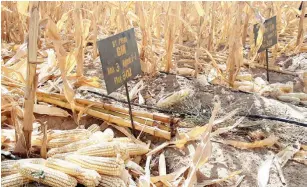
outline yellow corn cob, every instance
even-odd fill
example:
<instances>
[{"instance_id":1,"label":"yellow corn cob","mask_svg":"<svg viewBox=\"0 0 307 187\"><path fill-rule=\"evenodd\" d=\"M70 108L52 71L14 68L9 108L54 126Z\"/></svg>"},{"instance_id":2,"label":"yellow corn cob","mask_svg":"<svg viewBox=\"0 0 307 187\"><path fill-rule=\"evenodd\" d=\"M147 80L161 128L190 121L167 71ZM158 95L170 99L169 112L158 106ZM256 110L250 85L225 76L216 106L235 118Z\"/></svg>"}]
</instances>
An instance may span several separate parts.
<instances>
[{"instance_id":1,"label":"yellow corn cob","mask_svg":"<svg viewBox=\"0 0 307 187\"><path fill-rule=\"evenodd\" d=\"M47 145L48 148L55 148L64 146L73 142L75 142L89 138L86 135L85 137L79 136L73 136L73 135L70 137L62 138L58 138L50 140Z\"/></svg>"},{"instance_id":2,"label":"yellow corn cob","mask_svg":"<svg viewBox=\"0 0 307 187\"><path fill-rule=\"evenodd\" d=\"M19 173L31 180L47 185L54 187L60 187L64 186L71 187L75 187L77 184L77 180L74 178L60 171L55 170L47 167L45 166L34 164L29 163L25 163L20 166L20 168Z\"/></svg>"},{"instance_id":3,"label":"yellow corn cob","mask_svg":"<svg viewBox=\"0 0 307 187\"><path fill-rule=\"evenodd\" d=\"M114 138L113 141L116 142L132 143L134 142L129 138L127 137L117 137L119 138Z\"/></svg>"},{"instance_id":4,"label":"yellow corn cob","mask_svg":"<svg viewBox=\"0 0 307 187\"><path fill-rule=\"evenodd\" d=\"M91 133L89 130L85 129L73 129L71 130L52 130L48 132L47 137L48 135L48 140L56 139L65 138L73 136L79 136L84 137L84 139L88 138L91 134Z\"/></svg>"},{"instance_id":5,"label":"yellow corn cob","mask_svg":"<svg viewBox=\"0 0 307 187\"><path fill-rule=\"evenodd\" d=\"M100 157L88 156L80 155L72 154L74 155L69 155L64 159L66 160L77 164L84 168L93 169L97 171L98 173L103 174L115 176L119 176L122 172L124 168L124 162L123 160L119 158Z\"/></svg>"},{"instance_id":6,"label":"yellow corn cob","mask_svg":"<svg viewBox=\"0 0 307 187\"><path fill-rule=\"evenodd\" d=\"M19 173L14 173L16 174L9 175L1 178L1 186L4 187L19 187L24 185L30 182L30 180L23 176Z\"/></svg>"},{"instance_id":7,"label":"yellow corn cob","mask_svg":"<svg viewBox=\"0 0 307 187\"><path fill-rule=\"evenodd\" d=\"M97 144L86 147L80 149L75 153L82 155L92 156L109 157L114 157L118 155L116 154L120 154L122 157L127 158L128 158L128 152L125 148L124 150L121 145L117 142L106 142L98 144Z\"/></svg>"},{"instance_id":8,"label":"yellow corn cob","mask_svg":"<svg viewBox=\"0 0 307 187\"><path fill-rule=\"evenodd\" d=\"M142 155L146 154L149 150L149 148L145 145L138 144L132 143L124 143L120 145L124 147L122 148L128 150L129 155L132 156Z\"/></svg>"},{"instance_id":9,"label":"yellow corn cob","mask_svg":"<svg viewBox=\"0 0 307 187\"><path fill-rule=\"evenodd\" d=\"M89 130L92 134L96 132L101 130L99 125L95 124L91 124L93 125L89 126L87 130Z\"/></svg>"},{"instance_id":10,"label":"yellow corn cob","mask_svg":"<svg viewBox=\"0 0 307 187\"><path fill-rule=\"evenodd\" d=\"M101 176L101 180L98 186L99 187L125 187L127 186L123 180L121 178L112 176L102 175Z\"/></svg>"},{"instance_id":11,"label":"yellow corn cob","mask_svg":"<svg viewBox=\"0 0 307 187\"><path fill-rule=\"evenodd\" d=\"M101 178L101 177L95 170L85 169L76 164L66 161L57 159L49 158L48 160L47 158L46 166L63 172L67 174L76 178L78 182L79 183L84 185L88 187L94 187L98 185Z\"/></svg>"},{"instance_id":12,"label":"yellow corn cob","mask_svg":"<svg viewBox=\"0 0 307 187\"><path fill-rule=\"evenodd\" d=\"M44 165L45 164L45 160L41 158L30 158L30 159L12 160L8 160L1 162L1 176L4 176L18 173L19 168L21 163L31 163Z\"/></svg>"}]
</instances>

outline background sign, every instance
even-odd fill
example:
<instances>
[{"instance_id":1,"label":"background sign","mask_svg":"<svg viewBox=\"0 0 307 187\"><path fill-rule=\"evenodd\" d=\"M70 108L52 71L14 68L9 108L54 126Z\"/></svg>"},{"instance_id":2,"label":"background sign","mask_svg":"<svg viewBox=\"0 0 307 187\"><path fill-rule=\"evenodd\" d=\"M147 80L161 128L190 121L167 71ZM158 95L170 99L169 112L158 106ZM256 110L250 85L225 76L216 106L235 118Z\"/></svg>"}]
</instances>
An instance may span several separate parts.
<instances>
[{"instance_id":1,"label":"background sign","mask_svg":"<svg viewBox=\"0 0 307 187\"><path fill-rule=\"evenodd\" d=\"M258 53L259 53L276 44L277 44L277 41L276 16L275 16L271 18L266 20L264 24L265 28L264 34L263 37L263 41L261 46L258 51ZM258 36L259 27L259 24L255 24L257 25L254 25L254 30L253 28L255 39L255 44Z\"/></svg>"},{"instance_id":2,"label":"background sign","mask_svg":"<svg viewBox=\"0 0 307 187\"><path fill-rule=\"evenodd\" d=\"M141 73L141 68L138 50L135 35L134 28L128 30L97 42L101 61L104 78L106 85L108 95L119 88L124 84L135 77L137 75Z\"/></svg>"}]
</instances>

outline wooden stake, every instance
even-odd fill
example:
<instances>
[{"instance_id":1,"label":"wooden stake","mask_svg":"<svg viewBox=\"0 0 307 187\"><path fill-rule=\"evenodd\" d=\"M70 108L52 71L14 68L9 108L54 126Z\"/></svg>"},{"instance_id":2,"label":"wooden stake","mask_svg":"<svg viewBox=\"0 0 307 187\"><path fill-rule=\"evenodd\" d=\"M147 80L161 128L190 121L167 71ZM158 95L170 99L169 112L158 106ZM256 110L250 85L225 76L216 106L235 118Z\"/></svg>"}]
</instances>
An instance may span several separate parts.
<instances>
[{"instance_id":1,"label":"wooden stake","mask_svg":"<svg viewBox=\"0 0 307 187\"><path fill-rule=\"evenodd\" d=\"M28 52L28 60L27 69L26 88L25 95L24 112L23 131L25 139L26 147L27 152L31 147L31 136L33 129L33 123L34 119L33 115L34 101L36 89L37 81L36 69L37 57L37 50L38 46L37 44L39 33L39 2L30 2L31 11L31 15L29 23L29 29ZM22 151L21 151L21 153L26 153ZM18 152L18 150L14 151Z\"/></svg>"}]
</instances>

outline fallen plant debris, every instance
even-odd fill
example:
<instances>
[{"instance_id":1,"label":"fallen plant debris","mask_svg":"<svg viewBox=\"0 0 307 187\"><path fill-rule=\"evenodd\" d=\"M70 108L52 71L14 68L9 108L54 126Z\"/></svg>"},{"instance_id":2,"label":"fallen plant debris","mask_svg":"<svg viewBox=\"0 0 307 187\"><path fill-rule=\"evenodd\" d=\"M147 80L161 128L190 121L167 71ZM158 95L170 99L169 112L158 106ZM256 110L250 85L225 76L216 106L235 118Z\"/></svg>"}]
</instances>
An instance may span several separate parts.
<instances>
[{"instance_id":1,"label":"fallen plant debris","mask_svg":"<svg viewBox=\"0 0 307 187\"><path fill-rule=\"evenodd\" d=\"M87 186L116 187L133 186L147 187L156 186L180 186L184 187L201 186L306 186L307 169L307 131L305 127L307 116L307 41L306 2L128 2L50 2L6 1L1 4L1 186ZM102 67L96 42L114 35L133 27L143 73L128 81L129 95L132 106L131 116L134 122L130 122L130 113L124 88L120 88L107 96ZM265 42L265 20L275 16L277 44L268 49L267 54L257 52ZM259 25L258 37L255 38L253 27ZM137 131L136 136L130 129L134 126ZM271 76L268 82L266 68Z\"/></svg>"}]
</instances>

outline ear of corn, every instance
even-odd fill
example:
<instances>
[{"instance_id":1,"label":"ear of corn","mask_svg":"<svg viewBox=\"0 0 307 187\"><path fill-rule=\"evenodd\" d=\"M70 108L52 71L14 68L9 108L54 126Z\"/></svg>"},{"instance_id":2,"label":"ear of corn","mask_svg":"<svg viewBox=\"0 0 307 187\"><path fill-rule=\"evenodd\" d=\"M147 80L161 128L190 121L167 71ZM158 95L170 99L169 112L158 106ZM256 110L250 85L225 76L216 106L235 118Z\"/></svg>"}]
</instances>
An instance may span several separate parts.
<instances>
[{"instance_id":1,"label":"ear of corn","mask_svg":"<svg viewBox=\"0 0 307 187\"><path fill-rule=\"evenodd\" d=\"M77 154L92 156L112 157L114 157L118 154L125 158L128 154L131 156L143 155L147 153L149 150L146 145L142 145L133 143L128 143L110 142L106 142L98 144L97 144L82 148L77 151Z\"/></svg>"},{"instance_id":2,"label":"ear of corn","mask_svg":"<svg viewBox=\"0 0 307 187\"><path fill-rule=\"evenodd\" d=\"M30 182L30 180L23 176L19 173L14 173L16 174L9 175L1 178L1 186L4 187L19 187L24 185Z\"/></svg>"},{"instance_id":3,"label":"ear of corn","mask_svg":"<svg viewBox=\"0 0 307 187\"><path fill-rule=\"evenodd\" d=\"M138 144L132 143L122 143L121 145L123 149L129 150L128 151L129 155L132 156L143 155L147 153L148 151L149 153L149 148L145 145Z\"/></svg>"},{"instance_id":4,"label":"ear of corn","mask_svg":"<svg viewBox=\"0 0 307 187\"><path fill-rule=\"evenodd\" d=\"M89 139L83 140L82 140L65 145L61 147L55 148L50 149L47 154L47 157L50 157L56 154L71 152L77 151L79 149L83 147L86 147L91 145L96 144L99 142L105 142L112 141L112 140L114 136L114 132L110 129L106 129L104 132L98 131L92 134Z\"/></svg>"},{"instance_id":5,"label":"ear of corn","mask_svg":"<svg viewBox=\"0 0 307 187\"><path fill-rule=\"evenodd\" d=\"M94 140L100 142L112 141L112 140L114 137L114 133L112 129L107 128L104 132L98 131L92 134L89 139Z\"/></svg>"},{"instance_id":6,"label":"ear of corn","mask_svg":"<svg viewBox=\"0 0 307 187\"><path fill-rule=\"evenodd\" d=\"M61 147L55 148L50 149L47 153L47 157L50 157L56 154L58 154L72 152L76 151L82 147L84 147L92 145L96 143L97 142L88 139L86 140L82 140L65 145Z\"/></svg>"},{"instance_id":7,"label":"ear of corn","mask_svg":"<svg viewBox=\"0 0 307 187\"><path fill-rule=\"evenodd\" d=\"M17 164L17 160L6 160L2 162L1 163L1 174L2 178L4 176L15 174L18 172L17 168L14 167L15 164Z\"/></svg>"},{"instance_id":8,"label":"ear of corn","mask_svg":"<svg viewBox=\"0 0 307 187\"><path fill-rule=\"evenodd\" d=\"M30 163L43 165L45 164L45 160L41 158L29 158L31 159L14 160L6 160L2 162L1 163L1 176L5 176L14 174L18 173L19 168L21 163Z\"/></svg>"},{"instance_id":9,"label":"ear of corn","mask_svg":"<svg viewBox=\"0 0 307 187\"><path fill-rule=\"evenodd\" d=\"M74 178L60 171L55 170L42 165L27 163L20 165L20 168L19 173L25 177L36 182L55 187L64 187L62 186L71 187L75 187L77 184L77 180Z\"/></svg>"},{"instance_id":10,"label":"ear of corn","mask_svg":"<svg viewBox=\"0 0 307 187\"><path fill-rule=\"evenodd\" d=\"M85 169L76 164L63 160L50 158L48 160L47 158L46 166L50 168L55 169L59 171L61 171L67 174L76 178L78 182L79 183L84 185L88 187L94 187L98 185L101 178L100 176L95 170Z\"/></svg>"},{"instance_id":11,"label":"ear of corn","mask_svg":"<svg viewBox=\"0 0 307 187\"><path fill-rule=\"evenodd\" d=\"M102 175L101 174L101 179L102 179L99 184L98 187L124 187L128 186L125 183L121 178L112 176Z\"/></svg>"},{"instance_id":12,"label":"ear of corn","mask_svg":"<svg viewBox=\"0 0 307 187\"><path fill-rule=\"evenodd\" d=\"M82 136L75 136L71 135L70 137L58 138L50 140L47 145L49 149L50 148L55 148L64 146L73 142L75 142L89 138L85 135L84 137Z\"/></svg>"},{"instance_id":13,"label":"ear of corn","mask_svg":"<svg viewBox=\"0 0 307 187\"><path fill-rule=\"evenodd\" d=\"M88 138L91 134L91 132L89 130L85 129L73 129L71 130L53 130L48 133L48 138L49 140L53 139L57 139L70 137L75 136L80 136L84 137L84 139Z\"/></svg>"},{"instance_id":14,"label":"ear of corn","mask_svg":"<svg viewBox=\"0 0 307 187\"><path fill-rule=\"evenodd\" d=\"M91 132L92 134L96 132L101 130L99 125L95 124L91 124L93 125L89 126L87 130Z\"/></svg>"},{"instance_id":15,"label":"ear of corn","mask_svg":"<svg viewBox=\"0 0 307 187\"><path fill-rule=\"evenodd\" d=\"M69 155L64 159L66 160L75 163L84 168L96 170L98 173L107 175L118 176L121 174L124 168L124 162L122 159L118 158L99 157L89 156L80 155L72 154L74 155Z\"/></svg>"},{"instance_id":16,"label":"ear of corn","mask_svg":"<svg viewBox=\"0 0 307 187\"><path fill-rule=\"evenodd\" d=\"M118 154L122 155L124 158L126 154L126 158L128 154L127 150L123 149L122 148L119 143L115 142L106 142L98 144L97 144L87 147L82 148L77 151L77 154L92 156L110 157L114 157Z\"/></svg>"},{"instance_id":17,"label":"ear of corn","mask_svg":"<svg viewBox=\"0 0 307 187\"><path fill-rule=\"evenodd\" d=\"M71 154L75 154L75 152L69 152L65 153L61 153L55 154L48 158L58 159L65 160L65 157Z\"/></svg>"}]
</instances>

